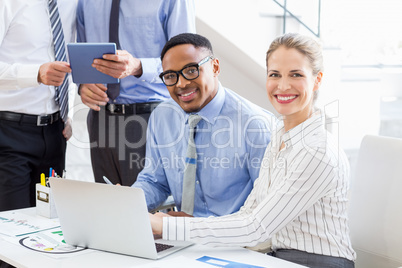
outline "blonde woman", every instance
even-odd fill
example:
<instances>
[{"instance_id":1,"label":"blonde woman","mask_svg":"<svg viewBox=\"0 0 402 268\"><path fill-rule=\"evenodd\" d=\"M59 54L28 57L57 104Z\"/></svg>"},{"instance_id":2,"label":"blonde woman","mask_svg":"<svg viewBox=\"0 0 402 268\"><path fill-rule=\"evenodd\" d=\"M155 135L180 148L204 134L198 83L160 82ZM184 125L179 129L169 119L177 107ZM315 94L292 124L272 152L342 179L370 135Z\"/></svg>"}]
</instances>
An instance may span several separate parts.
<instances>
[{"instance_id":1,"label":"blonde woman","mask_svg":"<svg viewBox=\"0 0 402 268\"><path fill-rule=\"evenodd\" d=\"M313 106L323 77L323 66L321 46L311 38L295 34L286 34L273 41L267 53L267 78L266 87L269 100L281 116L280 121L265 153L258 179L254 182L254 187L241 209L236 213L221 217L198 218L168 217L161 213L150 216L154 233L163 235L163 239L178 240L189 240L199 243L211 245L238 246L253 246L272 238L272 251L270 255L310 267L348 267L354 267L355 253L351 246L347 221L347 196L349 180L349 164L343 151L337 147L330 133L325 130L325 114Z\"/></svg>"}]
</instances>

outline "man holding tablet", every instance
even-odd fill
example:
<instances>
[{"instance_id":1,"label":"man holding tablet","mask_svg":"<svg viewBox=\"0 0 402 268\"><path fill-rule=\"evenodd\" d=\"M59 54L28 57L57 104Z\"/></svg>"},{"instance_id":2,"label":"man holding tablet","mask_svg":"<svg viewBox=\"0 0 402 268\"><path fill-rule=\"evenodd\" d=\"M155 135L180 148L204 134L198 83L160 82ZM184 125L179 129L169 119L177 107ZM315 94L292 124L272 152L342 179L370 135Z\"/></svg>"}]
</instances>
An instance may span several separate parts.
<instances>
[{"instance_id":1,"label":"man holding tablet","mask_svg":"<svg viewBox=\"0 0 402 268\"><path fill-rule=\"evenodd\" d=\"M91 160L96 182L104 182L102 177L106 176L115 184L132 185L136 179L144 164L147 122L151 112L160 102L169 98L169 94L165 86L158 76L162 69L159 55L164 45L171 37L184 32L195 32L195 25L194 2L187 0L148 1L134 0L107 0L103 1L91 0L79 0L77 14L77 24L78 42L104 43L113 41L117 46L117 54L105 54L102 59L96 59L92 66L101 72L120 79L120 84L81 84L79 90L82 102L91 108L88 117L88 128L91 145Z\"/></svg>"}]
</instances>

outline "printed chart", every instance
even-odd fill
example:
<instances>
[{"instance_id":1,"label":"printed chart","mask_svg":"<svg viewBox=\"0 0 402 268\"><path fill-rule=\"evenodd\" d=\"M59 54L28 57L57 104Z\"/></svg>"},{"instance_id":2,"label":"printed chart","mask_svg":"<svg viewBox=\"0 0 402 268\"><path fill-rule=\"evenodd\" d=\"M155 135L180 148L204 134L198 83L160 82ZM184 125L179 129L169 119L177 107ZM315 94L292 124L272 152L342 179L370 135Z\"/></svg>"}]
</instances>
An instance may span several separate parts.
<instances>
[{"instance_id":1,"label":"printed chart","mask_svg":"<svg viewBox=\"0 0 402 268\"><path fill-rule=\"evenodd\" d=\"M64 242L62 232L60 228L55 228L55 229L39 232L25 237L19 240L19 243L23 246L32 250L41 252L45 253L56 254L60 254L73 253L85 250L86 249L69 245Z\"/></svg>"},{"instance_id":2,"label":"printed chart","mask_svg":"<svg viewBox=\"0 0 402 268\"><path fill-rule=\"evenodd\" d=\"M10 236L22 236L57 227L61 226L60 225L57 220L51 221L47 219L40 217L31 216L20 213L14 212L6 212L0 212L0 233Z\"/></svg>"}]
</instances>

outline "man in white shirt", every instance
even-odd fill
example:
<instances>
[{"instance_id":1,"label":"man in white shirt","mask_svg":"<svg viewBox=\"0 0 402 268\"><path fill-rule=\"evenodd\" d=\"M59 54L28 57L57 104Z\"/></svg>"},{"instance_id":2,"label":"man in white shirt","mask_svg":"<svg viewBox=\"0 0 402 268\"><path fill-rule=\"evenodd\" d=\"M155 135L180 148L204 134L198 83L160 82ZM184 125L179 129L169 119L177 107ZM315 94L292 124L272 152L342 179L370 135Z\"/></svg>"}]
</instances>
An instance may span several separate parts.
<instances>
[{"instance_id":1,"label":"man in white shirt","mask_svg":"<svg viewBox=\"0 0 402 268\"><path fill-rule=\"evenodd\" d=\"M71 79L68 74L71 70L68 63L60 60L55 60L55 43L54 34L56 30L64 34L64 44L75 40L75 34L76 0L16 0L2 0L0 7L0 211L35 206L35 184L40 182L40 174L44 172L48 176L50 167L60 174L64 171L66 142L72 135L70 123L66 116L67 112L61 113L59 107L68 107L68 101L60 100L67 95L60 95L61 89L68 94L68 85L72 86ZM58 14L50 11L52 6L55 11L55 2ZM60 30L59 17L62 26ZM63 44L56 47L63 48Z\"/></svg>"}]
</instances>

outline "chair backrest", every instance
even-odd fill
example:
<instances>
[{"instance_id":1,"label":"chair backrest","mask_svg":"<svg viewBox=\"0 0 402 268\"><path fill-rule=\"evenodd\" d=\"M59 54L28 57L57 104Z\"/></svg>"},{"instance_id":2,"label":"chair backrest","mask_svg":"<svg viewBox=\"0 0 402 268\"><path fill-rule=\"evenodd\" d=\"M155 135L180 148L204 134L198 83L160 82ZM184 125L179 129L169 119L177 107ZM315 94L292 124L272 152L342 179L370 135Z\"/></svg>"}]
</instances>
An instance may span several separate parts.
<instances>
[{"instance_id":1,"label":"chair backrest","mask_svg":"<svg viewBox=\"0 0 402 268\"><path fill-rule=\"evenodd\" d=\"M357 258L356 267L367 268L374 268L402 267L402 139L391 138L375 136L365 136L362 141L358 157L355 175L351 184L351 198L349 212L351 238L353 246L357 253Z\"/></svg>"}]
</instances>

